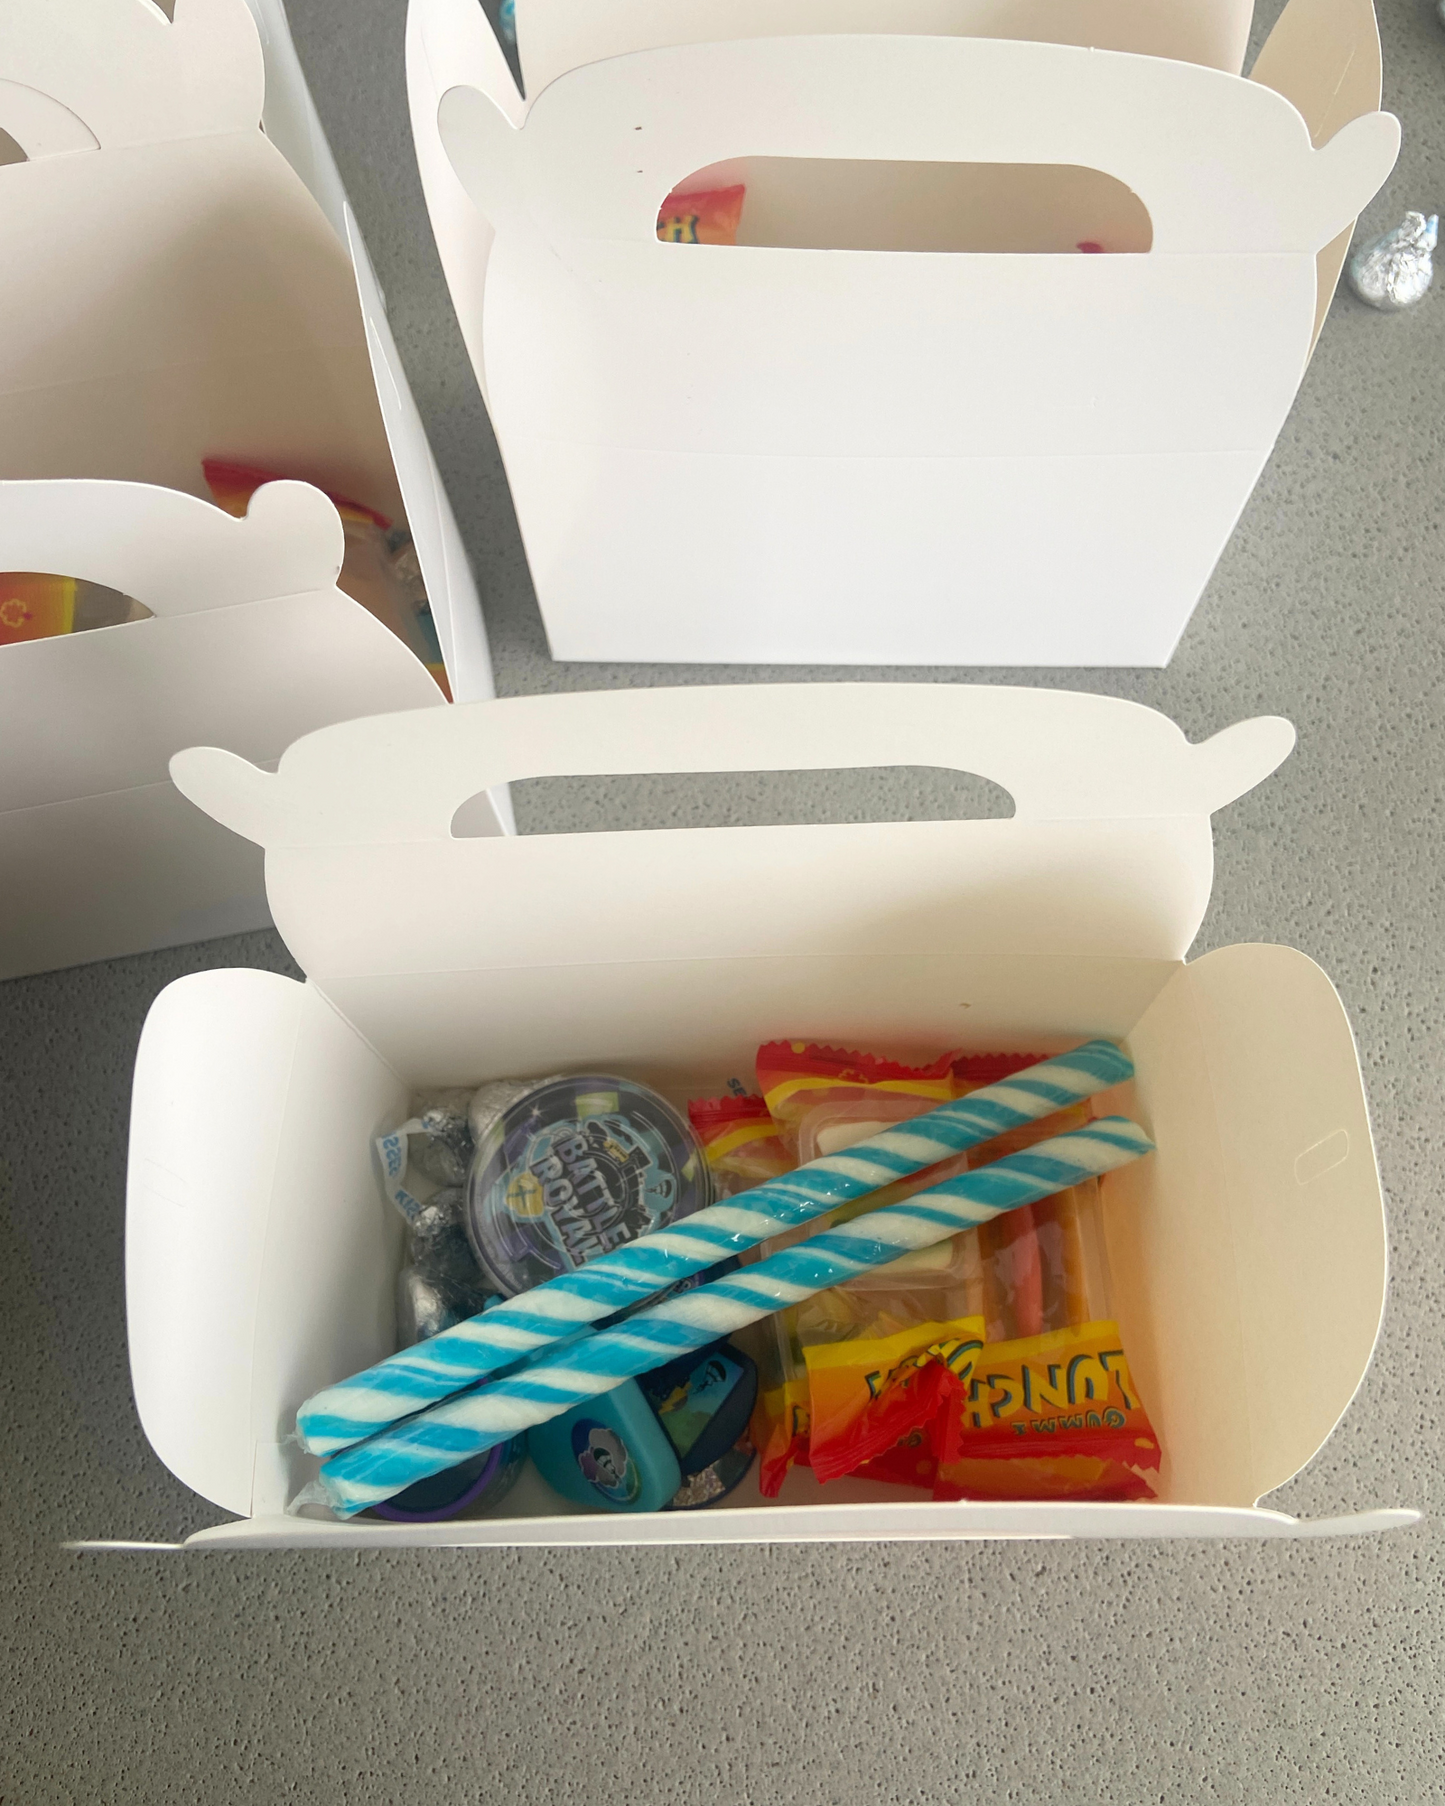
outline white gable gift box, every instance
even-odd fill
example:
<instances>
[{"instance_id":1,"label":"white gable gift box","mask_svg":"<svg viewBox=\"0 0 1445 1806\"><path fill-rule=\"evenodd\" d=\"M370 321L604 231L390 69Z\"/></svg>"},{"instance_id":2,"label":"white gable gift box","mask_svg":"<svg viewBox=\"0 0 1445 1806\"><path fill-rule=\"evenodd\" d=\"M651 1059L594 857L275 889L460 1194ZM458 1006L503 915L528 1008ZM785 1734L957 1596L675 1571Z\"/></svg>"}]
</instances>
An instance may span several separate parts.
<instances>
[{"instance_id":1,"label":"white gable gift box","mask_svg":"<svg viewBox=\"0 0 1445 1806\"><path fill-rule=\"evenodd\" d=\"M1390 1510L1306 1523L1257 1505L1322 1447L1367 1369L1384 1302L1385 1248L1381 1198L1358 1064L1341 1001L1317 966L1289 947L1235 945L1185 963L1212 886L1211 813L1267 776L1293 745L1287 722L1254 719L1195 747L1153 710L1098 696L999 688L845 685L600 693L510 700L363 720L309 734L268 773L227 751L197 747L172 761L176 785L213 817L264 848L273 914L307 982L253 970L213 970L176 981L153 1004L135 1066L128 1186L127 1291L132 1374L141 1421L157 1454L181 1481L237 1520L193 1535L187 1547L746 1541L1045 1535L1300 1535L1385 1528L1414 1518ZM1097 1034L1125 1041L1138 1078L1100 1102L1143 1123L1158 1153L1106 1182L1104 1216L1117 1315L1135 1378L1165 1451L1158 1503L931 1503L855 1480L822 1488L798 1469L774 1502L745 1486L714 1510L614 1517L568 1507L530 1475L490 1517L432 1525L321 1521L289 1510L316 1469L290 1438L303 1400L391 1352L402 1224L372 1174L371 1139L404 1119L414 1087L563 1071L620 1071L683 1100L717 1091L778 1034L924 1055L948 1047L1060 1049ZM960 769L992 777L1014 796L1013 819L468 838L452 828L471 796L517 777L635 772L790 770L902 765Z\"/></svg>"},{"instance_id":2,"label":"white gable gift box","mask_svg":"<svg viewBox=\"0 0 1445 1806\"><path fill-rule=\"evenodd\" d=\"M1399 127L1372 106L1315 146L1310 121L1283 92L1203 64L1075 44L973 36L799 35L637 48L564 70L523 103L500 62L433 0L418 0L411 107L434 227L500 444L550 645L558 658L900 664L1158 665L1166 663L1270 452L1302 378L1341 236L1393 166ZM738 245L658 243L655 219L668 192L732 181L748 188ZM1374 33L1287 35L1270 77L1305 105L1338 88ZM1295 0L1329 22L1342 0ZM1094 241L1118 254L1079 256Z\"/></svg>"},{"instance_id":3,"label":"white gable gift box","mask_svg":"<svg viewBox=\"0 0 1445 1806\"><path fill-rule=\"evenodd\" d=\"M259 858L239 858L170 790L166 759L199 737L272 761L298 733L362 713L420 706L441 695L414 654L336 587L342 526L323 496L273 506L251 532L211 506L201 460L213 456L307 479L409 525L455 694L490 695L492 686L475 587L388 330L381 299L304 91L277 0L262 0L275 84L245 0L177 0L174 23L147 0L16 0L0 16L0 221L8 274L0 298L0 571L42 571L122 588L156 618L0 647L0 866L4 899L0 973L9 976L254 926L267 919ZM259 125L264 103L276 133L302 153L332 218Z\"/></svg>"}]
</instances>

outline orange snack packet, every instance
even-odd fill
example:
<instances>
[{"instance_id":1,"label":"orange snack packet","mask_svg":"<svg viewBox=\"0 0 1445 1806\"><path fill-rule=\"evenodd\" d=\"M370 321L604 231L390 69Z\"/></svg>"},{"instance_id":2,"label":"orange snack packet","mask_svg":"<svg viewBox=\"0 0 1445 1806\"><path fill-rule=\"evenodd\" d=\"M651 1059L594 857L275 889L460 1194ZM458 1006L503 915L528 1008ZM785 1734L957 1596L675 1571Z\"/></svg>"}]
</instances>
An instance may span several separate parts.
<instances>
[{"instance_id":1,"label":"orange snack packet","mask_svg":"<svg viewBox=\"0 0 1445 1806\"><path fill-rule=\"evenodd\" d=\"M1152 1498L1160 1460L1160 1445L1132 1380L1116 1322L1100 1321L983 1348L965 1386L948 1400L937 1440L936 1497L1119 1500Z\"/></svg>"},{"instance_id":2,"label":"orange snack packet","mask_svg":"<svg viewBox=\"0 0 1445 1806\"><path fill-rule=\"evenodd\" d=\"M713 190L669 194L660 207L657 219L657 238L663 242L735 246L746 192L745 185L737 184Z\"/></svg>"}]
</instances>

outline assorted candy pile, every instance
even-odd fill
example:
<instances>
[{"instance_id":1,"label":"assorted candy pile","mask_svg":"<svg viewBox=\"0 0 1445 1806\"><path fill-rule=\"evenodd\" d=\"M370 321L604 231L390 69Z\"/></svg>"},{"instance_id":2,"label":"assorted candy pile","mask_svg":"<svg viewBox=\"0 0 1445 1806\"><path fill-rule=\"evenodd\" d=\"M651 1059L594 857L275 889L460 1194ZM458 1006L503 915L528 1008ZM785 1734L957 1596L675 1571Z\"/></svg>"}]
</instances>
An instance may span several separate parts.
<instances>
[{"instance_id":1,"label":"assorted candy pile","mask_svg":"<svg viewBox=\"0 0 1445 1806\"><path fill-rule=\"evenodd\" d=\"M947 1055L926 1067L783 1041L758 1050L760 1092L692 1101L688 1121L649 1088L615 1075L560 1076L419 1095L409 1120L375 1144L386 1193L407 1224L407 1258L397 1283L401 1352L307 1400L297 1417L302 1446L325 1458L311 1501L413 1523L475 1514L496 1505L530 1460L564 1500L611 1510L695 1509L728 1496L761 1454L760 1491L776 1497L792 1466L809 1466L822 1483L853 1476L919 1489L936 1497L1148 1498L1160 1455L1109 1314L1097 1177L1150 1151L1149 1139L1124 1117L1092 1117L1087 1100L1132 1072L1125 1054L1103 1041L1055 1057Z\"/></svg>"},{"instance_id":2,"label":"assorted candy pile","mask_svg":"<svg viewBox=\"0 0 1445 1806\"><path fill-rule=\"evenodd\" d=\"M407 1259L397 1282L398 1334L404 1347L430 1340L459 1323L707 1206L714 1196L708 1165L688 1124L659 1094L624 1079L588 1074L429 1092L415 1098L412 1118L376 1143L384 1187L408 1225ZM747 1432L757 1393L757 1369L748 1354L721 1342L626 1384L371 1506L379 1516L413 1522L477 1514L501 1502L529 1454L553 1489L571 1501L619 1510L689 1509L721 1499L746 1475L755 1455ZM725 1260L699 1277L714 1277L737 1263Z\"/></svg>"},{"instance_id":3,"label":"assorted candy pile","mask_svg":"<svg viewBox=\"0 0 1445 1806\"><path fill-rule=\"evenodd\" d=\"M810 1466L823 1482L851 1475L928 1490L936 1498L1052 1498L1123 1500L1153 1497L1160 1447L1132 1382L1111 1306L1097 1179L1091 1178L819 1295L768 1320L758 1356L764 1380L754 1421L763 1496L776 1497L793 1465ZM1027 1068L1042 1056L947 1056L922 1067L799 1042L773 1042L758 1049L756 1094L700 1100L689 1111L722 1191L739 1192ZM1089 1105L1080 1104L994 1138L868 1198L873 1209L1090 1121Z\"/></svg>"}]
</instances>

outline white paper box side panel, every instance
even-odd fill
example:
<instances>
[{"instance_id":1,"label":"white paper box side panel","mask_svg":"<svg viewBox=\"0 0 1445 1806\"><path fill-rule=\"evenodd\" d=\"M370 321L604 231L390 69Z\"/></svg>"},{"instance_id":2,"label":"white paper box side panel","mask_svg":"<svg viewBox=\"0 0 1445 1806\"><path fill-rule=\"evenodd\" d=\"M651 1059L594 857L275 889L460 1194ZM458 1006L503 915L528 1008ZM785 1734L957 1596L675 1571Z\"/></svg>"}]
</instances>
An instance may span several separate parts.
<instances>
[{"instance_id":1,"label":"white paper box side panel","mask_svg":"<svg viewBox=\"0 0 1445 1806\"><path fill-rule=\"evenodd\" d=\"M683 44L777 36L832 34L987 37L1075 44L1194 62L1238 75L1246 49L1253 9L1248 0L1221 0L1181 7L1150 0L958 0L897 0L882 10L867 0L614 0L602 7L583 0L519 0L516 10L518 53L528 95L533 97L569 69L633 51Z\"/></svg>"},{"instance_id":2,"label":"white paper box side panel","mask_svg":"<svg viewBox=\"0 0 1445 1806\"><path fill-rule=\"evenodd\" d=\"M1383 1205L1359 1064L1344 1007L1327 976L1301 952L1273 947L1240 945L1217 950L1189 966L1186 976L1207 1058L1232 1213L1248 1399L1257 1454L1256 1496L1284 1485L1329 1437L1364 1377L1378 1336L1386 1293L1386 1237Z\"/></svg>"},{"instance_id":3,"label":"white paper box side panel","mask_svg":"<svg viewBox=\"0 0 1445 1806\"><path fill-rule=\"evenodd\" d=\"M343 977L332 985L338 1006L417 1086L571 1071L624 1071L678 1099L715 1093L726 1078L751 1071L759 1043L776 1035L779 1026L825 1044L875 1046L932 1059L940 1047L964 1045L984 1051L1023 1044L1046 1052L1097 1035L1123 1035L1177 969L1176 962L1065 956L835 953L550 966ZM478 1023L507 1023L506 1037L478 1037Z\"/></svg>"},{"instance_id":4,"label":"white paper box side panel","mask_svg":"<svg viewBox=\"0 0 1445 1806\"><path fill-rule=\"evenodd\" d=\"M408 525L412 534L454 699L460 702L490 699L494 694L493 674L481 603L456 522L403 369L384 306L384 300L356 221L347 207L345 218L347 240L353 259L376 389L402 492ZM509 803L504 796L497 803L499 832L510 822Z\"/></svg>"},{"instance_id":5,"label":"white paper box side panel","mask_svg":"<svg viewBox=\"0 0 1445 1806\"><path fill-rule=\"evenodd\" d=\"M169 782L167 763L177 744L204 736L266 764L319 719L380 713L404 698L423 711L444 705L430 674L384 626L334 586L342 549L341 523L327 498L302 483L272 484L257 491L247 517L237 520L198 498L151 486L77 480L0 484L0 562L8 568L58 571L116 588L153 609L154 619L0 647L0 971L13 976L264 925L269 920L260 860L192 808Z\"/></svg>"},{"instance_id":6,"label":"white paper box side panel","mask_svg":"<svg viewBox=\"0 0 1445 1806\"><path fill-rule=\"evenodd\" d=\"M1194 935L1207 903L1212 865L1209 812L1274 768L1294 740L1287 722L1244 723L1194 748L1161 715L1110 699L1047 691L869 685L666 691L512 700L440 711L438 733L421 714L312 735L289 750L273 776L215 749L194 748L171 761L177 786L212 815L268 847L268 892L280 930L301 964L390 1059L403 1058L393 1036L404 1022L426 1019L437 1048L452 1047L485 1001L516 986L478 974L535 973L543 990L575 991L567 969L621 968L594 992L595 1009L580 995L557 1016L579 1039L606 1032L602 995L614 983L646 983L635 969L660 962L710 961L726 989L722 961L795 961L779 982L807 985L807 962L830 957L1058 953L1113 959L1178 960ZM1011 791L1020 813L1013 821L703 830L486 840L450 838L451 816L469 796L511 776L665 769L818 769L842 764L939 765L984 772ZM713 1014L708 983L675 991L667 1020L700 1033ZM639 911L638 896L668 896L666 911Z\"/></svg>"},{"instance_id":7,"label":"white paper box side panel","mask_svg":"<svg viewBox=\"0 0 1445 1806\"><path fill-rule=\"evenodd\" d=\"M0 980L262 928L272 924L265 893L263 861L258 851L198 815L168 780L101 795L81 796L32 808L7 809L0 818Z\"/></svg>"},{"instance_id":8,"label":"white paper box side panel","mask_svg":"<svg viewBox=\"0 0 1445 1806\"><path fill-rule=\"evenodd\" d=\"M420 177L435 241L464 340L483 399L489 396L480 335L486 270L494 229L477 211L455 171L443 145L437 121L441 96L452 86L466 86L487 94L513 123L519 124L524 114L523 102L487 18L474 0L409 0L406 24L406 72L409 112Z\"/></svg>"},{"instance_id":9,"label":"white paper box side panel","mask_svg":"<svg viewBox=\"0 0 1445 1806\"><path fill-rule=\"evenodd\" d=\"M246 0L260 40L264 67L265 90L261 121L267 138L279 150L313 195L339 240L347 242L345 190L300 63L282 0Z\"/></svg>"},{"instance_id":10,"label":"white paper box side panel","mask_svg":"<svg viewBox=\"0 0 1445 1806\"><path fill-rule=\"evenodd\" d=\"M367 369L366 345L347 252L301 180L260 131L262 60L255 25L243 0L181 0L174 25L144 0L16 0L0 26L0 76L50 97L86 125L98 147L87 154L41 156L0 170L0 219L11 269L26 272L0 296L0 476L90 476L152 481L204 495L200 459L226 456L306 479L395 515L401 503Z\"/></svg>"},{"instance_id":11,"label":"white paper box side panel","mask_svg":"<svg viewBox=\"0 0 1445 1806\"><path fill-rule=\"evenodd\" d=\"M153 1004L139 1046L132 1103L127 1191L126 1284L132 1379L142 1426L161 1460L191 1488L225 1509L248 1515L252 1507L252 1390L255 1322L276 1160L285 1114L304 988L278 975L236 970L198 974L172 983Z\"/></svg>"},{"instance_id":12,"label":"white paper box side panel","mask_svg":"<svg viewBox=\"0 0 1445 1806\"><path fill-rule=\"evenodd\" d=\"M1372 0L1289 0L1251 70L1250 79L1275 89L1291 101L1305 119L1315 146L1325 143L1345 124L1380 107L1383 76L1380 38ZM1313 345L1317 342L1348 250L1354 222L1317 255L1317 303Z\"/></svg>"},{"instance_id":13,"label":"white paper box side panel","mask_svg":"<svg viewBox=\"0 0 1445 1806\"><path fill-rule=\"evenodd\" d=\"M165 781L170 754L199 734L269 763L320 715L355 716L383 712L402 698L421 711L443 700L426 670L381 623L334 586L341 555L340 521L326 498L304 484L274 484L257 491L248 516L239 520L196 498L151 486L76 481L0 484L0 549L9 568L57 571L117 588L154 610L154 619L0 647L0 810L25 808Z\"/></svg>"},{"instance_id":14,"label":"white paper box side panel","mask_svg":"<svg viewBox=\"0 0 1445 1806\"><path fill-rule=\"evenodd\" d=\"M1287 1481L1323 1445L1359 1385L1369 1361L1383 1308L1385 1282L1383 1214L1358 1065L1343 1008L1327 978L1302 954L1277 946L1234 946L1206 956L1179 974L1132 1032L1140 1110L1159 1147L1149 1166L1113 1177L1104 1204L1118 1315L1134 1374L1168 1455L1166 1496L1229 1505L1248 1504Z\"/></svg>"},{"instance_id":15,"label":"white paper box side panel","mask_svg":"<svg viewBox=\"0 0 1445 1806\"><path fill-rule=\"evenodd\" d=\"M497 226L530 217L553 238L624 238L645 245L658 268L684 261L655 238L656 206L679 175L741 155L858 157L953 162L1082 164L1118 178L1143 198L1154 224L1155 252L1226 253L1316 251L1381 184L1398 149L1398 125L1387 116L1349 122L1317 151L1297 110L1270 89L1192 65L1059 45L971 39L913 39L888 37L762 39L658 49L575 70L536 97L519 131L484 96L444 95L439 119L452 159L480 210ZM477 135L465 148L454 139L453 113ZM588 159L575 158L579 136L592 147ZM748 261L735 257L707 259L724 268ZM859 91L874 97L866 110L855 105Z\"/></svg>"},{"instance_id":16,"label":"white paper box side panel","mask_svg":"<svg viewBox=\"0 0 1445 1806\"><path fill-rule=\"evenodd\" d=\"M200 1494L240 1514L281 1509L279 1444L291 1426L278 1431L278 1388L289 1410L316 1385L314 1345L325 1345L325 1374L374 1360L394 1342L392 1287L400 1256L400 1225L389 1221L370 1169L370 1136L405 1107L405 1090L312 989L270 973L233 971L196 974L166 987L148 1017L139 1054L133 1107L127 1213L127 1288L133 1379L143 1427L161 1459Z\"/></svg>"},{"instance_id":17,"label":"white paper box side panel","mask_svg":"<svg viewBox=\"0 0 1445 1806\"><path fill-rule=\"evenodd\" d=\"M340 1016L314 985L305 986L279 1146L254 1327L250 1431L256 1450L256 1512L282 1510L298 1489L301 1468L315 1472L291 1444L298 1403L341 1374L359 1371L395 1349L395 1280L403 1259L403 1224L381 1195L371 1160L374 1138L404 1119L410 1090Z\"/></svg>"},{"instance_id":18,"label":"white paper box side panel","mask_svg":"<svg viewBox=\"0 0 1445 1806\"><path fill-rule=\"evenodd\" d=\"M102 145L120 147L227 134L254 128L262 110L265 75L259 39L245 7L234 0L176 0L174 22L146 0L44 0L44 4L9 3L0 22L0 67L7 78L57 98L83 121Z\"/></svg>"},{"instance_id":19,"label":"white paper box side panel","mask_svg":"<svg viewBox=\"0 0 1445 1806\"><path fill-rule=\"evenodd\" d=\"M413 538L453 696L461 700L483 699L495 693L480 602L461 539L393 338L382 293L302 70L281 0L247 0L261 38L266 74L266 96L262 122L267 136L306 183L353 262L374 381L409 528Z\"/></svg>"},{"instance_id":20,"label":"white paper box side panel","mask_svg":"<svg viewBox=\"0 0 1445 1806\"><path fill-rule=\"evenodd\" d=\"M863 766L934 766L989 776L1014 798L1017 819L1038 821L1206 817L1263 781L1293 750L1295 729L1281 717L1255 717L1193 746L1174 723L1154 709L1101 694L985 685L834 683L680 688L517 698L325 728L288 748L276 774L256 772L212 749L192 748L173 760L173 774L201 808L268 849L445 841L457 808L477 792L517 778L630 773L825 770Z\"/></svg>"}]
</instances>

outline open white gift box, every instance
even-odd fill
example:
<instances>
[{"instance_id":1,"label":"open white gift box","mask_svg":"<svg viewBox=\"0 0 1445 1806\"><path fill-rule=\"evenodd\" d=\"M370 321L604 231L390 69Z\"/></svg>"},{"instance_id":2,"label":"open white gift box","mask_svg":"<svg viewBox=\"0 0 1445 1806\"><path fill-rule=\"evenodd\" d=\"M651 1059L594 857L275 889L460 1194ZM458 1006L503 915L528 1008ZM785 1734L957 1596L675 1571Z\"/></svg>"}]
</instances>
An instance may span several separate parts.
<instances>
[{"instance_id":1,"label":"open white gift box","mask_svg":"<svg viewBox=\"0 0 1445 1806\"><path fill-rule=\"evenodd\" d=\"M409 525L455 695L491 695L484 626L459 537L388 330L382 301L296 65L279 0L258 0L268 58L245 0L176 0L174 23L151 0L13 0L0 15L0 215L7 278L0 293L0 571L43 571L123 589L156 618L0 647L0 977L256 926L267 919L261 868L178 802L166 776L169 755L200 737L272 762L298 733L361 713L417 707L442 697L413 653L335 586L343 539L334 508L322 496L274 504L257 523L235 523L210 504L201 459L228 459L311 481ZM315 195L277 147L278 139L303 163Z\"/></svg>"},{"instance_id":2,"label":"open white gift box","mask_svg":"<svg viewBox=\"0 0 1445 1806\"><path fill-rule=\"evenodd\" d=\"M154 1003L137 1056L130 1151L126 1273L132 1368L141 1421L158 1455L187 1485L241 1520L196 1534L187 1546L589 1543L1049 1535L1298 1535L1408 1523L1414 1514L1384 1511L1308 1524L1254 1505L1320 1449L1362 1379L1379 1325L1386 1277L1382 1207L1360 1074L1344 1009L1325 974L1291 948L1241 944L1183 963L1210 897L1211 813L1273 771L1294 742L1287 722L1253 719L1194 747L1159 713L1103 696L998 688L849 685L596 693L492 702L358 721L308 735L268 774L225 750L194 748L172 761L177 786L218 820L265 848L270 904L307 983L253 970L216 970L177 980ZM286 1515L314 1465L287 1441L304 1398L392 1351L401 1226L371 1171L371 1137L402 1120L413 1087L558 1070L621 1071L684 1101L749 1070L759 1041L782 1034L930 1056L943 1047L1059 1049L1101 1033L1128 1041L1138 1080L1101 1101L1135 1115L1157 1140L1158 1154L1107 1181L1104 1214L1118 1319L1135 1378L1166 1451L1158 1504L933 1504L884 1487L792 1474L776 1503L743 1490L715 1510L630 1517L575 1512L530 1478L490 1518L420 1527ZM456 812L484 788L534 775L821 769L862 766L949 767L991 776L1014 796L1014 818L460 839Z\"/></svg>"},{"instance_id":3,"label":"open white gift box","mask_svg":"<svg viewBox=\"0 0 1445 1806\"><path fill-rule=\"evenodd\" d=\"M935 0L876 9L871 36L853 4L520 0L517 37L530 92L524 102L471 0L412 0L409 64L414 133L435 234L502 452L550 645L557 658L898 664L1159 665L1166 663L1262 469L1296 394L1356 216L1394 164L1399 126L1379 108L1378 40L1369 0L1292 0L1250 81L1235 75L1248 21L1237 5L1167 9L1150 0L1075 8ZM747 189L737 245L658 243L655 222L667 193L738 182Z\"/></svg>"}]
</instances>

